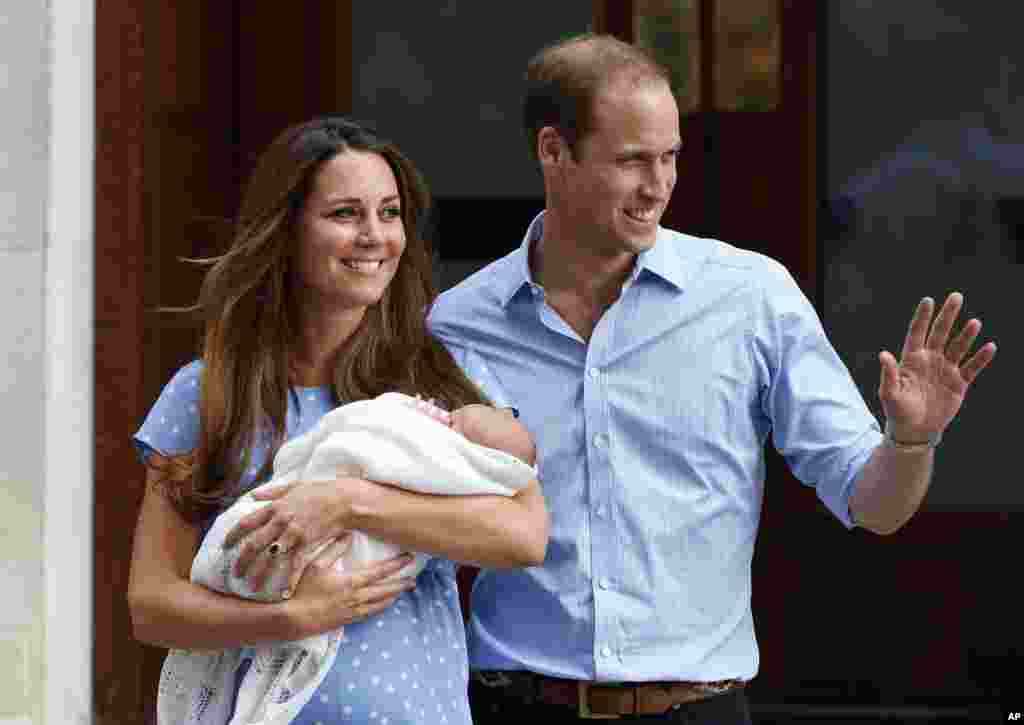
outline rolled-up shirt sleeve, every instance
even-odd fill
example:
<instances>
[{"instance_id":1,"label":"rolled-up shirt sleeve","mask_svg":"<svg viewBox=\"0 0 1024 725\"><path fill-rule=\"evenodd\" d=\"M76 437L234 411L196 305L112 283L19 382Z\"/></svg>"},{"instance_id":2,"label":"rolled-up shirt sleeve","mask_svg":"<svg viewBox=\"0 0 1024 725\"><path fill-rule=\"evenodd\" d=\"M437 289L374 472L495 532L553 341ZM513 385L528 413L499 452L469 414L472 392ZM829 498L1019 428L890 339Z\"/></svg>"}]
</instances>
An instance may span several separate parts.
<instances>
[{"instance_id":1,"label":"rolled-up shirt sleeve","mask_svg":"<svg viewBox=\"0 0 1024 725\"><path fill-rule=\"evenodd\" d=\"M762 392L762 410L771 421L773 442L799 481L815 488L820 501L849 529L855 525L848 505L860 471L882 439L879 423L867 406L844 364L827 338L817 314L794 280L782 266L773 262L771 273L765 276L759 326L755 333L755 353L763 363L769 382Z\"/></svg>"}]
</instances>

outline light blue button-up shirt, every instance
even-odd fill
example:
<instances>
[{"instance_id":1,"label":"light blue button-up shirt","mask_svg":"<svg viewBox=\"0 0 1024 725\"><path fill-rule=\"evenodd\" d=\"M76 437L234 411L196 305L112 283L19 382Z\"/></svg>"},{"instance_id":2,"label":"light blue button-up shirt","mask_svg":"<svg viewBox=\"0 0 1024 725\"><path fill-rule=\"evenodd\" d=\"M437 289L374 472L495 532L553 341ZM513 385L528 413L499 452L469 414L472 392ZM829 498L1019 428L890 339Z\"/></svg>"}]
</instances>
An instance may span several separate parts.
<instances>
[{"instance_id":1,"label":"light blue button-up shirt","mask_svg":"<svg viewBox=\"0 0 1024 725\"><path fill-rule=\"evenodd\" d=\"M539 447L539 476L551 517L551 536L544 565L520 570L480 572L474 587L470 635L470 664L478 669L520 669L569 678L609 681L752 679L759 662L751 610L751 563L765 479L763 444L769 435L792 469L845 525L852 526L848 502L857 474L882 438L878 425L826 337L815 312L785 268L769 258L716 241L660 229L655 247L641 254L618 300L604 313L587 343L548 305L528 266L529 245L542 235L543 214L533 221L521 247L441 295L430 314L431 328L497 403L516 406Z\"/></svg>"}]
</instances>

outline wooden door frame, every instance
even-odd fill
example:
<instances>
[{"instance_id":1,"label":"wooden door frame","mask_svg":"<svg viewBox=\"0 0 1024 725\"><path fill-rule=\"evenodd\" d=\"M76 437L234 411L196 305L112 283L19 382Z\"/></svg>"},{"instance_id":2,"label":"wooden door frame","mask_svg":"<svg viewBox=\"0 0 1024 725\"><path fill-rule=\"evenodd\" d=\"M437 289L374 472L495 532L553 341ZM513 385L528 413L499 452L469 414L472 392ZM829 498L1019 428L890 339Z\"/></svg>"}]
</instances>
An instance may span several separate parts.
<instances>
[{"instance_id":1,"label":"wooden door frame","mask_svg":"<svg viewBox=\"0 0 1024 725\"><path fill-rule=\"evenodd\" d=\"M95 329L94 352L95 386L94 411L95 441L94 459L93 682L94 713L97 723L142 721L137 707L143 652L131 638L126 597L131 536L141 497L141 474L129 441L144 408L143 385L145 246L146 231L143 174L144 105L143 64L143 4L96 0L95 99L96 150L95 167Z\"/></svg>"},{"instance_id":2,"label":"wooden door frame","mask_svg":"<svg viewBox=\"0 0 1024 725\"><path fill-rule=\"evenodd\" d=\"M217 250L206 243L193 244L189 239L210 232L198 218L211 214L228 219L235 213L240 185L257 152L284 126L319 114L348 112L351 106L352 63L346 36L351 27L351 2L277 6L232 0L195 6L164 0L130 3L96 0L95 111L95 443L94 454L93 699L97 723L151 723L162 650L141 645L133 639L126 597L132 539L142 493L143 472L129 440L174 368L195 355L194 336L162 326L153 309L175 303L177 258ZM196 133L195 184L211 183L195 197L203 204L175 226L161 212L162 197L189 181L168 178L158 163L163 133L169 128L186 135ZM178 17L198 6L203 28ZM175 106L167 101L179 96L190 101ZM205 31L204 43L193 42ZM203 180L206 173L221 181ZM220 53L223 65L210 55Z\"/></svg>"}]
</instances>

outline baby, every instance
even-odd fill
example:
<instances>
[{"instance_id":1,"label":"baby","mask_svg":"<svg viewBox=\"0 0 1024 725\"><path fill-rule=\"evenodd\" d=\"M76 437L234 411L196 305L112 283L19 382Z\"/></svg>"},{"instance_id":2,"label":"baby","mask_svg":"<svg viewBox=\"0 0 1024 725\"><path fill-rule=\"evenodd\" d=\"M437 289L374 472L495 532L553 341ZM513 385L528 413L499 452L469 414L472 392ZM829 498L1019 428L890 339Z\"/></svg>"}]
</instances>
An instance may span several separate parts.
<instances>
[{"instance_id":1,"label":"baby","mask_svg":"<svg viewBox=\"0 0 1024 725\"><path fill-rule=\"evenodd\" d=\"M240 546L224 549L222 543L228 532L245 516L268 503L251 497L253 492L295 481L331 480L340 476L361 477L424 493L458 495L487 493L513 495L535 478L535 452L532 438L510 409L498 409L474 403L449 413L429 401L389 392L373 400L344 405L325 415L314 430L285 444L275 457L273 479L242 497L217 518L203 542L192 568L192 579L216 590L250 599L277 601L287 595L288 557L280 557L260 591L252 590L247 580L233 574ZM401 554L400 548L354 531L341 566L361 566ZM429 557L418 554L414 561L392 577L396 578L417 575ZM322 542L316 553L332 543Z\"/></svg>"},{"instance_id":2,"label":"baby","mask_svg":"<svg viewBox=\"0 0 1024 725\"><path fill-rule=\"evenodd\" d=\"M344 405L325 415L313 430L284 444L275 457L273 479L255 490L296 481L331 480L343 475L357 476L423 493L446 495L492 494L514 496L536 477L534 443L512 410L473 404L448 412L428 401L390 392L375 399ZM233 723L287 724L310 698L331 667L343 638L343 629L298 641L248 650L205 652L171 650L163 666L158 703L159 723L188 722L199 700L211 723L227 723L235 670L246 653L255 659L240 685ZM192 564L191 580L220 592L248 599L277 602L287 595L288 557L279 558L261 590L254 592L246 579L233 574L239 546L223 547L225 536L245 516L269 502L254 500L249 492L216 518ZM349 547L336 566L354 568L401 554L401 548L353 530ZM394 576L403 577L420 573L428 557L418 553L414 561ZM320 551L332 542L323 542Z\"/></svg>"},{"instance_id":3,"label":"baby","mask_svg":"<svg viewBox=\"0 0 1024 725\"><path fill-rule=\"evenodd\" d=\"M535 466L536 450L533 440L526 428L518 420L518 411L514 408L495 408L480 404L470 404L457 409L451 413L435 405L432 400L425 401L417 397L410 402L416 409L440 422L474 443L502 451L515 457L530 466Z\"/></svg>"}]
</instances>

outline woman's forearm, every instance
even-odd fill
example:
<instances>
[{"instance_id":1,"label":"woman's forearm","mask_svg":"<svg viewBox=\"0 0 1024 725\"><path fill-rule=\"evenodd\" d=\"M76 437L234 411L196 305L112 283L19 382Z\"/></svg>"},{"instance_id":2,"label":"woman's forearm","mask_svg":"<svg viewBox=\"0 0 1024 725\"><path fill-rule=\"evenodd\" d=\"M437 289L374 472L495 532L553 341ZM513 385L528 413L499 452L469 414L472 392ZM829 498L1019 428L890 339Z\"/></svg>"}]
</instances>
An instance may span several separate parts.
<instances>
[{"instance_id":1,"label":"woman's forearm","mask_svg":"<svg viewBox=\"0 0 1024 725\"><path fill-rule=\"evenodd\" d=\"M162 647L184 649L223 649L297 639L314 634L305 630L292 602L270 603L248 601L217 593L185 580L179 580L146 590L136 590L129 595L129 603L135 638L145 643Z\"/></svg>"},{"instance_id":2,"label":"woman's forearm","mask_svg":"<svg viewBox=\"0 0 1024 725\"><path fill-rule=\"evenodd\" d=\"M301 608L293 603L268 603L247 601L214 592L190 581L189 575L201 533L198 527L183 521L159 486L156 471L150 470L133 543L133 555L127 596L135 637L141 641L158 646L186 649L216 649L292 639L306 635L297 615Z\"/></svg>"},{"instance_id":3,"label":"woman's forearm","mask_svg":"<svg viewBox=\"0 0 1024 725\"><path fill-rule=\"evenodd\" d=\"M347 528L362 531L410 550L436 554L464 563L490 568L506 568L538 565L544 561L548 537L549 521L542 493L536 480L514 497L491 495L448 496L415 493L382 484L373 484L366 495L358 496L350 505L345 524Z\"/></svg>"}]
</instances>

